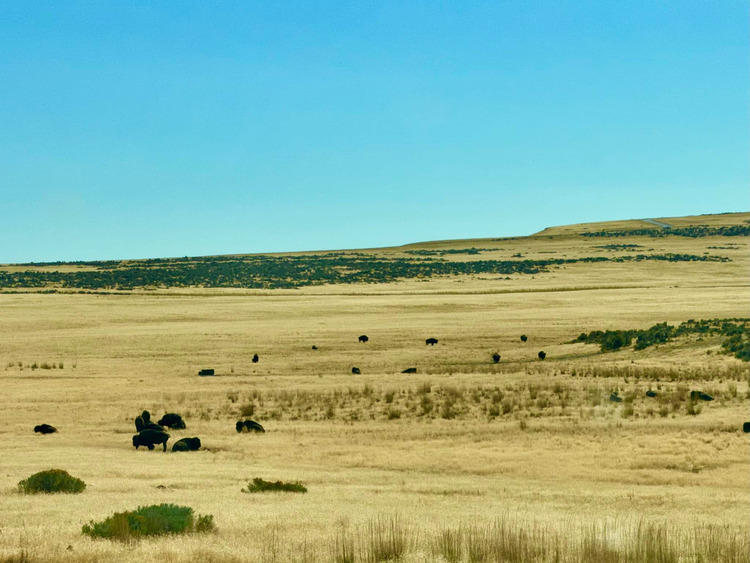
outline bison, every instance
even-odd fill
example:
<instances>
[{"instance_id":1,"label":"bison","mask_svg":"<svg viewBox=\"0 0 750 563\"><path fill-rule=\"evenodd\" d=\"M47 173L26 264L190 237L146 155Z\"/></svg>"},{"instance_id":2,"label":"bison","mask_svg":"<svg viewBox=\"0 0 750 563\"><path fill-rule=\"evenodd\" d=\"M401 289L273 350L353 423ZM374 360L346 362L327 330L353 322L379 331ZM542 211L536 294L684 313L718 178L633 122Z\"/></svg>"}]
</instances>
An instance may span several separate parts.
<instances>
[{"instance_id":1,"label":"bison","mask_svg":"<svg viewBox=\"0 0 750 563\"><path fill-rule=\"evenodd\" d=\"M312 345L312 350L318 350L318 347L316 345Z\"/></svg>"},{"instance_id":2,"label":"bison","mask_svg":"<svg viewBox=\"0 0 750 563\"><path fill-rule=\"evenodd\" d=\"M430 345L433 346L438 343L438 339L434 338L429 338L425 340L426 345Z\"/></svg>"},{"instance_id":3,"label":"bison","mask_svg":"<svg viewBox=\"0 0 750 563\"><path fill-rule=\"evenodd\" d=\"M199 376L214 376L215 374L215 370L213 369L201 369L198 373Z\"/></svg>"},{"instance_id":4,"label":"bison","mask_svg":"<svg viewBox=\"0 0 750 563\"><path fill-rule=\"evenodd\" d=\"M743 432L748 433L750 433L750 422L747 422L743 423Z\"/></svg>"},{"instance_id":5,"label":"bison","mask_svg":"<svg viewBox=\"0 0 750 563\"><path fill-rule=\"evenodd\" d=\"M42 424L34 427L34 432L36 433L47 434L56 433L57 431L58 430L54 427L50 425L46 424Z\"/></svg>"},{"instance_id":6,"label":"bison","mask_svg":"<svg viewBox=\"0 0 750 563\"><path fill-rule=\"evenodd\" d=\"M357 367L352 367L351 371L353 375L354 374L361 374L361 370Z\"/></svg>"},{"instance_id":7,"label":"bison","mask_svg":"<svg viewBox=\"0 0 750 563\"><path fill-rule=\"evenodd\" d=\"M166 452L167 446L167 442L170 436L167 432L150 429L147 429L133 436L132 442L134 447L137 449L141 446L146 446L149 450L153 450L155 445L159 444L163 444L163 451Z\"/></svg>"},{"instance_id":8,"label":"bison","mask_svg":"<svg viewBox=\"0 0 750 563\"><path fill-rule=\"evenodd\" d=\"M501 356L498 352L492 354L492 358L494 363L499 363Z\"/></svg>"},{"instance_id":9,"label":"bison","mask_svg":"<svg viewBox=\"0 0 750 563\"><path fill-rule=\"evenodd\" d=\"M259 357L257 353L253 355L252 360L251 358L252 363L258 363L259 359Z\"/></svg>"},{"instance_id":10,"label":"bison","mask_svg":"<svg viewBox=\"0 0 750 563\"><path fill-rule=\"evenodd\" d=\"M691 401L695 401L699 400L706 401L714 401L713 397L701 391L691 391L690 396Z\"/></svg>"},{"instance_id":11,"label":"bison","mask_svg":"<svg viewBox=\"0 0 750 563\"><path fill-rule=\"evenodd\" d=\"M623 399L620 397L615 393L611 393L609 399L612 402L618 402L616 403L622 402Z\"/></svg>"},{"instance_id":12,"label":"bison","mask_svg":"<svg viewBox=\"0 0 750 563\"><path fill-rule=\"evenodd\" d=\"M646 396L652 398L657 396L657 392L656 392L652 390L648 390L647 392L646 390Z\"/></svg>"},{"instance_id":13,"label":"bison","mask_svg":"<svg viewBox=\"0 0 750 563\"><path fill-rule=\"evenodd\" d=\"M158 422L158 424L165 427L173 429L185 429L186 426L182 418L179 414L173 413L166 413Z\"/></svg>"},{"instance_id":14,"label":"bison","mask_svg":"<svg viewBox=\"0 0 750 563\"><path fill-rule=\"evenodd\" d=\"M367 335L362 335L358 337L358 341L361 343L365 343L368 342L369 339Z\"/></svg>"},{"instance_id":15,"label":"bison","mask_svg":"<svg viewBox=\"0 0 750 563\"><path fill-rule=\"evenodd\" d=\"M407 368L400 373L407 374L417 373L417 368L415 367L409 367L411 368Z\"/></svg>"},{"instance_id":16,"label":"bison","mask_svg":"<svg viewBox=\"0 0 750 563\"><path fill-rule=\"evenodd\" d=\"M136 417L135 422L136 430L139 432L149 429L159 431L163 431L163 427L159 424L150 421L150 414L148 411L144 411L142 415Z\"/></svg>"},{"instance_id":17,"label":"bison","mask_svg":"<svg viewBox=\"0 0 750 563\"><path fill-rule=\"evenodd\" d=\"M174 443L172 447L172 452L193 451L198 451L201 447L201 440L197 437L190 438L183 438Z\"/></svg>"},{"instance_id":18,"label":"bison","mask_svg":"<svg viewBox=\"0 0 750 563\"><path fill-rule=\"evenodd\" d=\"M144 410L141 415L142 418L144 423L149 423L150 421L151 414L150 413L148 410Z\"/></svg>"},{"instance_id":19,"label":"bison","mask_svg":"<svg viewBox=\"0 0 750 563\"><path fill-rule=\"evenodd\" d=\"M261 424L249 419L244 421L238 421L236 424L236 430L238 433L247 432L255 432L264 433L265 430Z\"/></svg>"},{"instance_id":20,"label":"bison","mask_svg":"<svg viewBox=\"0 0 750 563\"><path fill-rule=\"evenodd\" d=\"M539 360L543 360L546 358L546 354L544 351L540 351L538 354L538 356Z\"/></svg>"},{"instance_id":21,"label":"bison","mask_svg":"<svg viewBox=\"0 0 750 563\"><path fill-rule=\"evenodd\" d=\"M527 335L523 334L520 336L520 340L523 342L526 342L528 339Z\"/></svg>"}]
</instances>

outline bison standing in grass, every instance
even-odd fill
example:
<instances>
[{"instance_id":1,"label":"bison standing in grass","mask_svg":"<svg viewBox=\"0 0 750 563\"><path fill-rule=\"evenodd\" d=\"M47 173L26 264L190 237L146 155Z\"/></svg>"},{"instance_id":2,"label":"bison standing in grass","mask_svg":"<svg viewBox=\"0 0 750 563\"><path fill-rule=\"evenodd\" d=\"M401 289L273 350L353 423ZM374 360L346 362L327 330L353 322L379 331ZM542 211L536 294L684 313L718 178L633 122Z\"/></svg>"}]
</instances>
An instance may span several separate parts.
<instances>
[{"instance_id":1,"label":"bison standing in grass","mask_svg":"<svg viewBox=\"0 0 750 563\"><path fill-rule=\"evenodd\" d=\"M170 436L167 432L149 429L147 429L133 436L132 442L134 447L137 449L141 446L145 446L150 450L154 449L155 445L159 444L163 444L163 451L166 452L167 448L167 442Z\"/></svg>"},{"instance_id":2,"label":"bison standing in grass","mask_svg":"<svg viewBox=\"0 0 750 563\"><path fill-rule=\"evenodd\" d=\"M429 338L425 340L426 345L428 345L433 346L438 343L438 339L434 338Z\"/></svg>"},{"instance_id":3,"label":"bison standing in grass","mask_svg":"<svg viewBox=\"0 0 750 563\"><path fill-rule=\"evenodd\" d=\"M368 342L369 339L367 335L362 335L358 337L358 341L361 343L365 343Z\"/></svg>"},{"instance_id":4,"label":"bison standing in grass","mask_svg":"<svg viewBox=\"0 0 750 563\"><path fill-rule=\"evenodd\" d=\"M494 363L498 364L502 356L498 353L496 352L492 354L492 358Z\"/></svg>"},{"instance_id":5,"label":"bison standing in grass","mask_svg":"<svg viewBox=\"0 0 750 563\"><path fill-rule=\"evenodd\" d=\"M546 354L544 351L540 351L538 354L538 356L539 360L543 360L546 358Z\"/></svg>"}]
</instances>

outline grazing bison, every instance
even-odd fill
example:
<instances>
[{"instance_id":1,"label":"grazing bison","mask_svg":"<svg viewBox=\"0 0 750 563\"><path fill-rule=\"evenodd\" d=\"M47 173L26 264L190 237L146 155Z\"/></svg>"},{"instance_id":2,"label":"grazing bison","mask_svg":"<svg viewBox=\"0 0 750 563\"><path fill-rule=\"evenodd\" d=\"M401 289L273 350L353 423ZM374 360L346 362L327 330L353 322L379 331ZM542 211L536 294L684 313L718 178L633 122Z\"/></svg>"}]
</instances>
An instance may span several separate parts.
<instances>
[{"instance_id":1,"label":"grazing bison","mask_svg":"<svg viewBox=\"0 0 750 563\"><path fill-rule=\"evenodd\" d=\"M415 367L409 367L411 368L407 368L400 373L408 374L417 373L417 368Z\"/></svg>"},{"instance_id":2,"label":"grazing bison","mask_svg":"<svg viewBox=\"0 0 750 563\"><path fill-rule=\"evenodd\" d=\"M538 356L539 360L543 360L546 358L546 354L544 351L540 351L538 354Z\"/></svg>"},{"instance_id":3,"label":"grazing bison","mask_svg":"<svg viewBox=\"0 0 750 563\"><path fill-rule=\"evenodd\" d=\"M438 343L438 340L435 338L429 338L425 340L426 345L430 345L433 346Z\"/></svg>"},{"instance_id":4,"label":"grazing bison","mask_svg":"<svg viewBox=\"0 0 750 563\"><path fill-rule=\"evenodd\" d=\"M199 376L214 376L215 374L215 370L213 369L201 369L198 373Z\"/></svg>"},{"instance_id":5,"label":"grazing bison","mask_svg":"<svg viewBox=\"0 0 750 563\"><path fill-rule=\"evenodd\" d=\"M353 375L354 374L361 374L361 370L357 367L352 367L351 371Z\"/></svg>"},{"instance_id":6,"label":"grazing bison","mask_svg":"<svg viewBox=\"0 0 750 563\"><path fill-rule=\"evenodd\" d=\"M656 392L652 390L648 390L646 393L646 396L652 398L657 396L657 392Z\"/></svg>"},{"instance_id":7,"label":"grazing bison","mask_svg":"<svg viewBox=\"0 0 750 563\"><path fill-rule=\"evenodd\" d=\"M743 425L743 432L748 433L750 433L750 422L745 422Z\"/></svg>"},{"instance_id":8,"label":"grazing bison","mask_svg":"<svg viewBox=\"0 0 750 563\"><path fill-rule=\"evenodd\" d=\"M609 400L612 402L618 402L616 403L622 402L623 399L620 397L615 393L611 393Z\"/></svg>"},{"instance_id":9,"label":"grazing bison","mask_svg":"<svg viewBox=\"0 0 750 563\"><path fill-rule=\"evenodd\" d=\"M175 413L166 413L158 422L159 425L173 429L185 429L186 427L185 423L180 415Z\"/></svg>"},{"instance_id":10,"label":"grazing bison","mask_svg":"<svg viewBox=\"0 0 750 563\"><path fill-rule=\"evenodd\" d=\"M251 361L254 363L258 363L259 359L259 357L257 353L255 354L254 354Z\"/></svg>"},{"instance_id":11,"label":"grazing bison","mask_svg":"<svg viewBox=\"0 0 750 563\"><path fill-rule=\"evenodd\" d=\"M690 396L691 401L695 401L699 400L706 401L714 401L713 397L707 394L700 391L691 391Z\"/></svg>"},{"instance_id":12,"label":"grazing bison","mask_svg":"<svg viewBox=\"0 0 750 563\"><path fill-rule=\"evenodd\" d=\"M183 438L174 443L172 447L172 452L193 451L198 451L201 447L201 443L200 439L196 437L190 438Z\"/></svg>"},{"instance_id":13,"label":"grazing bison","mask_svg":"<svg viewBox=\"0 0 750 563\"><path fill-rule=\"evenodd\" d=\"M523 334L520 336L520 340L523 342L526 342L528 339L527 335Z\"/></svg>"},{"instance_id":14,"label":"grazing bison","mask_svg":"<svg viewBox=\"0 0 750 563\"><path fill-rule=\"evenodd\" d=\"M167 432L150 429L147 429L133 436L132 444L137 449L141 446L146 446L149 450L153 450L155 445L159 444L163 444L163 451L166 452L167 446L167 442L170 436Z\"/></svg>"},{"instance_id":15,"label":"grazing bison","mask_svg":"<svg viewBox=\"0 0 750 563\"><path fill-rule=\"evenodd\" d=\"M368 342L369 338L365 335L362 335L358 337L358 341L361 343L365 343Z\"/></svg>"},{"instance_id":16,"label":"grazing bison","mask_svg":"<svg viewBox=\"0 0 750 563\"><path fill-rule=\"evenodd\" d=\"M493 352L492 357L494 363L499 363L501 356L499 353L494 353Z\"/></svg>"},{"instance_id":17,"label":"grazing bison","mask_svg":"<svg viewBox=\"0 0 750 563\"><path fill-rule=\"evenodd\" d=\"M265 429L259 423L249 419L243 421L238 421L236 424L236 430L238 433L247 432L255 432L264 433Z\"/></svg>"},{"instance_id":18,"label":"grazing bison","mask_svg":"<svg viewBox=\"0 0 750 563\"><path fill-rule=\"evenodd\" d=\"M58 430L54 427L50 425L46 424L42 424L34 427L34 432L36 433L47 434L56 433L57 431Z\"/></svg>"}]
</instances>

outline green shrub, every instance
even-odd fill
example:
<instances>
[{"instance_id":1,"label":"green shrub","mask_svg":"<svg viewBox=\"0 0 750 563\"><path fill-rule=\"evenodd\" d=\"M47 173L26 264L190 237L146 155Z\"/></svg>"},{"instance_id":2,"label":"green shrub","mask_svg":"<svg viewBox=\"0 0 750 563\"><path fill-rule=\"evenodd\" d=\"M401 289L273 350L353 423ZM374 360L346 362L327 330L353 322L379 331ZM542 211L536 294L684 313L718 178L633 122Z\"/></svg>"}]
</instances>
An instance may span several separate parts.
<instances>
[{"instance_id":1,"label":"green shrub","mask_svg":"<svg viewBox=\"0 0 750 563\"><path fill-rule=\"evenodd\" d=\"M26 494L45 493L81 493L86 487L85 482L72 476L64 470L58 469L52 469L37 473L18 483L19 491Z\"/></svg>"},{"instance_id":2,"label":"green shrub","mask_svg":"<svg viewBox=\"0 0 750 563\"><path fill-rule=\"evenodd\" d=\"M210 532L216 530L212 515L199 515L195 518L192 508L179 506L171 504L161 504L144 507L139 507L134 511L116 513L102 521L97 523L93 521L83 526L82 532L93 538L103 538L123 541L136 540L142 537L197 532Z\"/></svg>"},{"instance_id":3,"label":"green shrub","mask_svg":"<svg viewBox=\"0 0 750 563\"><path fill-rule=\"evenodd\" d=\"M267 492L294 492L305 493L307 492L307 488L299 482L285 483L281 481L271 482L255 477L251 483L249 483L247 489L242 489L242 492L250 493Z\"/></svg>"}]
</instances>

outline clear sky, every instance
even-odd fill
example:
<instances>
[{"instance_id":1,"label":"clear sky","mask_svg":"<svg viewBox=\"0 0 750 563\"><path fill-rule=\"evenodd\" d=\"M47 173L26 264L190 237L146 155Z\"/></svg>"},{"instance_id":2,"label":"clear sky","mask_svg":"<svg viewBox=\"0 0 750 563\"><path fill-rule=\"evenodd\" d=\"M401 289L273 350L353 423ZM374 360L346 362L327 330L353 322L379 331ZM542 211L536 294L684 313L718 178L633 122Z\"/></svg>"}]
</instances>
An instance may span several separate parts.
<instances>
[{"instance_id":1,"label":"clear sky","mask_svg":"<svg viewBox=\"0 0 750 563\"><path fill-rule=\"evenodd\" d=\"M555 224L750 210L748 15L747 0L618 0L402 1L147 1L38 2L1 0L0 13L0 262L112 259L370 247L440 239L525 235Z\"/></svg>"}]
</instances>

